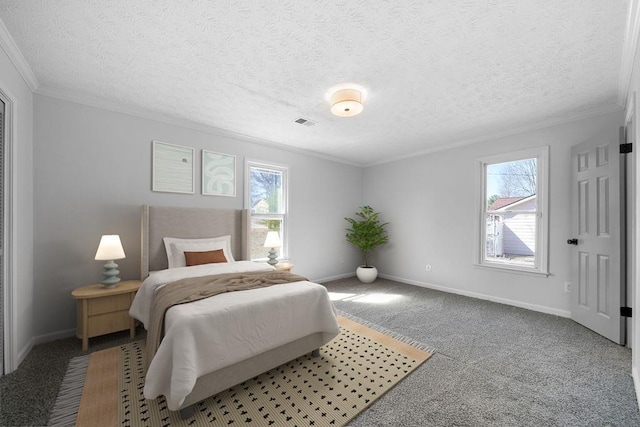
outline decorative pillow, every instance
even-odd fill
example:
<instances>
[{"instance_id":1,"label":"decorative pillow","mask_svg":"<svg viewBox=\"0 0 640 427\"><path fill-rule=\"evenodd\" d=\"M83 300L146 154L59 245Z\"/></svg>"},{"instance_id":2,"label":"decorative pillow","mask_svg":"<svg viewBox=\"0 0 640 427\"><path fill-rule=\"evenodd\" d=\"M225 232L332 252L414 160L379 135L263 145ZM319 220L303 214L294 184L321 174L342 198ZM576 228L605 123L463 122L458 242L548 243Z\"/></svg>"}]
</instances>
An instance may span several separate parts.
<instances>
[{"instance_id":1,"label":"decorative pillow","mask_svg":"<svg viewBox=\"0 0 640 427\"><path fill-rule=\"evenodd\" d=\"M186 267L186 262L184 252L202 252L222 249L226 260L230 263L235 261L231 249L230 241L231 237L228 235L213 238L199 239L193 239L173 238L167 237L163 238L168 260L168 268Z\"/></svg>"},{"instance_id":2,"label":"decorative pillow","mask_svg":"<svg viewBox=\"0 0 640 427\"><path fill-rule=\"evenodd\" d=\"M204 264L223 263L227 262L223 249L219 249L217 250L208 251L200 252L184 252L185 258L186 266L192 266Z\"/></svg>"}]
</instances>

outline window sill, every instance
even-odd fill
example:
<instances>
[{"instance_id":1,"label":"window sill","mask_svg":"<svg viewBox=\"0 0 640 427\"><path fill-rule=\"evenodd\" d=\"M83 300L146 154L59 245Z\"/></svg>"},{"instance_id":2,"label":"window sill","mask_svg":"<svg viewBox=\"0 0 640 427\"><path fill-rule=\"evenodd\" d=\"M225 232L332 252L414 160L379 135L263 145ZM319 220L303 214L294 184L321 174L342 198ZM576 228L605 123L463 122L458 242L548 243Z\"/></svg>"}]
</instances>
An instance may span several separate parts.
<instances>
[{"instance_id":1,"label":"window sill","mask_svg":"<svg viewBox=\"0 0 640 427\"><path fill-rule=\"evenodd\" d=\"M474 263L474 266L485 269L488 269L507 273L511 273L542 277L548 277L551 273L541 271L536 269L506 265L503 265L495 263L486 263L482 264L478 263Z\"/></svg>"}]
</instances>

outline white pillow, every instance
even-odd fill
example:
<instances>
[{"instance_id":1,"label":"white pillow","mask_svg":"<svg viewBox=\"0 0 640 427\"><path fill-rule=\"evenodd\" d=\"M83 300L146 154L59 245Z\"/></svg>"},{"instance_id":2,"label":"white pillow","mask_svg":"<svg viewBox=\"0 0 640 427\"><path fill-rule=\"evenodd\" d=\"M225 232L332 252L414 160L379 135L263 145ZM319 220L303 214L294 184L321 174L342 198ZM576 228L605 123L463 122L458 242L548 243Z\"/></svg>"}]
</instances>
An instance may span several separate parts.
<instances>
[{"instance_id":1,"label":"white pillow","mask_svg":"<svg viewBox=\"0 0 640 427\"><path fill-rule=\"evenodd\" d=\"M184 252L201 252L222 249L225 257L228 263L235 262L231 249L230 241L231 235L212 238L196 239L173 238L167 237L163 238L167 255L169 269L186 266L186 262Z\"/></svg>"}]
</instances>

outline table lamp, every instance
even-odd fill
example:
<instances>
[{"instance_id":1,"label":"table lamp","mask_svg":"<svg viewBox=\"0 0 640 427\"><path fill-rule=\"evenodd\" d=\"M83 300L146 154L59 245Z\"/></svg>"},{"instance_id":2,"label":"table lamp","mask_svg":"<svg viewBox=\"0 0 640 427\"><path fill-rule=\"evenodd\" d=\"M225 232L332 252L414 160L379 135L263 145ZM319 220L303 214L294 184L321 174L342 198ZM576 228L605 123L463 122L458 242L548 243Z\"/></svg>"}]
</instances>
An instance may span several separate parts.
<instances>
[{"instance_id":1,"label":"table lamp","mask_svg":"<svg viewBox=\"0 0 640 427\"><path fill-rule=\"evenodd\" d=\"M101 283L103 284L105 288L114 288L121 279L118 276L119 272L118 265L113 261L119 259L125 259L125 254L120 239L119 235L103 235L101 239L95 256L95 260L104 260L109 261L104 266L103 274L104 278Z\"/></svg>"},{"instance_id":2,"label":"table lamp","mask_svg":"<svg viewBox=\"0 0 640 427\"><path fill-rule=\"evenodd\" d=\"M270 248L268 259L267 263L273 266L278 263L277 258L277 254L275 248L283 247L279 235L278 231L268 231L264 244L264 248Z\"/></svg>"}]
</instances>

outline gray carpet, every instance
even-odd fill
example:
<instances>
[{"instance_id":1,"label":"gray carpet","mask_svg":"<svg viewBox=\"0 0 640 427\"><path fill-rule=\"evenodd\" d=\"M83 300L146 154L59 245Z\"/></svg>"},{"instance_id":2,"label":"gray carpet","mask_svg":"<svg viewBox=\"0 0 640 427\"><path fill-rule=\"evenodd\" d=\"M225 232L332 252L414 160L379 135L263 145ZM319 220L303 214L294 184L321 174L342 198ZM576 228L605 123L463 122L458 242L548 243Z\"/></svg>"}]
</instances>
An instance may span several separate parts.
<instances>
[{"instance_id":1,"label":"gray carpet","mask_svg":"<svg viewBox=\"0 0 640 427\"><path fill-rule=\"evenodd\" d=\"M69 362L71 358L131 341L129 337L129 330L117 333L89 339L89 350L84 353L81 349L81 340L74 338L62 339L35 346L27 356L16 371L0 378L0 426L45 426L47 422ZM145 336L144 330L139 327L136 340Z\"/></svg>"},{"instance_id":2,"label":"gray carpet","mask_svg":"<svg viewBox=\"0 0 640 427\"><path fill-rule=\"evenodd\" d=\"M631 376L631 352L569 320L513 307L407 285L381 279L370 285L362 285L355 279L346 279L325 284L331 292L352 295L334 302L337 308L435 348L434 356L352 422L355 426L640 426L640 418ZM69 359L81 354L79 340L67 339L36 346L16 372L0 379L1 425L45 425ZM90 352L128 341L128 332L91 339Z\"/></svg>"},{"instance_id":3,"label":"gray carpet","mask_svg":"<svg viewBox=\"0 0 640 427\"><path fill-rule=\"evenodd\" d=\"M352 422L354 426L640 426L640 417L631 375L631 350L617 345L568 319L481 300L436 291L380 279L371 285L364 285L351 278L326 284L331 292L356 295L334 302L337 308L425 343L436 349L434 356ZM401 295L385 303L358 302L358 295L381 294L376 300L384 296Z\"/></svg>"}]
</instances>

